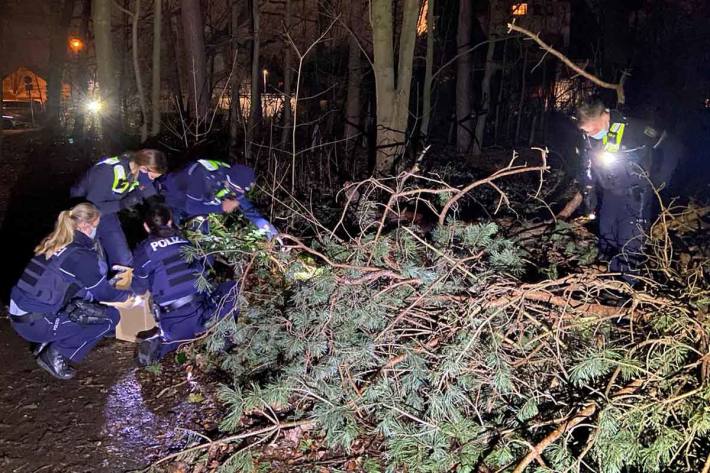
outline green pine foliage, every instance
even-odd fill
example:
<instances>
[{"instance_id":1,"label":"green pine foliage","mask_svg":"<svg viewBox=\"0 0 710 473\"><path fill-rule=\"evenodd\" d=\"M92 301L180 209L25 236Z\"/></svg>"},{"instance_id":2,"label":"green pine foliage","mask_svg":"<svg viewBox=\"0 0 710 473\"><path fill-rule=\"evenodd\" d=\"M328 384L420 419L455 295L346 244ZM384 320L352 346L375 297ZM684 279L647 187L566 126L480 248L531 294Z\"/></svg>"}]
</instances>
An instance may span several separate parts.
<instances>
[{"instance_id":1,"label":"green pine foliage","mask_svg":"<svg viewBox=\"0 0 710 473\"><path fill-rule=\"evenodd\" d=\"M366 453L361 462L363 471L445 472L512 471L536 444L582 412L591 412L552 441L526 468L527 472L597 471L605 473L700 470L705 461L710 431L710 389L698 372L707 351L708 323L697 317L708 288L696 286L670 304L661 289L633 298L634 326L618 324L618 318L595 310L607 306L601 289L606 280L592 276L524 282L520 279L530 267L529 254L492 222L467 224L451 219L424 237L415 227L399 227L388 232L365 231L357 240L345 242L331 235L316 236L310 244L312 252L279 253L261 242L259 234L237 219L211 216L212 235L192 235L201 254L217 254L243 282L238 324L221 326L215 339L228 332L239 348L222 356L215 340L208 345L233 381L219 391L228 411L220 426L225 433L241 432L246 424L301 421L312 421L318 438L327 449L351 455L357 439L372 438L380 454ZM258 453L250 451L233 456L220 471L255 471ZM578 260L584 257L577 249L567 248Z\"/></svg>"}]
</instances>

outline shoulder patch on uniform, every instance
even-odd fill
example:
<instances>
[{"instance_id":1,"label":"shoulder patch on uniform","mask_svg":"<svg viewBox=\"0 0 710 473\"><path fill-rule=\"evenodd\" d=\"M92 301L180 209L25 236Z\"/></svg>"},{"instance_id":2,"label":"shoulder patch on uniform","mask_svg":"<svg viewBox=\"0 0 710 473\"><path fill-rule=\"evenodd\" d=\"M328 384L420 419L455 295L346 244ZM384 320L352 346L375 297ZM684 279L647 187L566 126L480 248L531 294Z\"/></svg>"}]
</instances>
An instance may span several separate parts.
<instances>
[{"instance_id":1,"label":"shoulder patch on uniform","mask_svg":"<svg viewBox=\"0 0 710 473\"><path fill-rule=\"evenodd\" d=\"M198 164L199 163L209 171L214 171L221 167L230 167L229 165L220 161L214 160L209 160L202 159L198 160Z\"/></svg>"},{"instance_id":2,"label":"shoulder patch on uniform","mask_svg":"<svg viewBox=\"0 0 710 473\"><path fill-rule=\"evenodd\" d=\"M646 128L645 126L644 133L645 135L651 138L655 138L658 136L658 132L656 129L649 126L647 126Z\"/></svg>"},{"instance_id":3,"label":"shoulder patch on uniform","mask_svg":"<svg viewBox=\"0 0 710 473\"><path fill-rule=\"evenodd\" d=\"M100 161L96 164L106 164L113 165L119 163L120 161L118 157L112 157Z\"/></svg>"}]
</instances>

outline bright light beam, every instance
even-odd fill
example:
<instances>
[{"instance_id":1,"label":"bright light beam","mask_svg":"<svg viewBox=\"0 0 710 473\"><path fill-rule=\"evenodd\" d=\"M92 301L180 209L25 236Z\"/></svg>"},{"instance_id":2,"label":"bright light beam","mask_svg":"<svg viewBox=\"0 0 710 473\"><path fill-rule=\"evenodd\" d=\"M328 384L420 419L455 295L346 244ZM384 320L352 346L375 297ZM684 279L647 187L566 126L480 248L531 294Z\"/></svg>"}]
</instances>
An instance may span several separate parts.
<instances>
[{"instance_id":1,"label":"bright light beam","mask_svg":"<svg viewBox=\"0 0 710 473\"><path fill-rule=\"evenodd\" d=\"M96 114L100 113L103 107L102 101L95 99L92 100L89 100L86 104L86 108L88 112Z\"/></svg>"}]
</instances>

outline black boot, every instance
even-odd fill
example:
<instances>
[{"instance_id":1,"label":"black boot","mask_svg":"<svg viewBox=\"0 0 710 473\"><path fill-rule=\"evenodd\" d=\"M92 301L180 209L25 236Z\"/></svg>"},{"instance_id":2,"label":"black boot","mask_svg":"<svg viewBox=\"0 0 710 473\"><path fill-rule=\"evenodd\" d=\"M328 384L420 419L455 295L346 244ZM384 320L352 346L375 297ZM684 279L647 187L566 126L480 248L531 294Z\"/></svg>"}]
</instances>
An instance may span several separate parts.
<instances>
[{"instance_id":1,"label":"black boot","mask_svg":"<svg viewBox=\"0 0 710 473\"><path fill-rule=\"evenodd\" d=\"M158 335L154 336L140 341L138 345L138 352L136 358L137 365L144 367L156 363L159 359L160 346L162 343L162 338Z\"/></svg>"},{"instance_id":2,"label":"black boot","mask_svg":"<svg viewBox=\"0 0 710 473\"><path fill-rule=\"evenodd\" d=\"M39 366L57 379L66 380L73 378L76 372L68 363L68 359L55 350L51 344L47 348L42 351L36 359Z\"/></svg>"}]
</instances>

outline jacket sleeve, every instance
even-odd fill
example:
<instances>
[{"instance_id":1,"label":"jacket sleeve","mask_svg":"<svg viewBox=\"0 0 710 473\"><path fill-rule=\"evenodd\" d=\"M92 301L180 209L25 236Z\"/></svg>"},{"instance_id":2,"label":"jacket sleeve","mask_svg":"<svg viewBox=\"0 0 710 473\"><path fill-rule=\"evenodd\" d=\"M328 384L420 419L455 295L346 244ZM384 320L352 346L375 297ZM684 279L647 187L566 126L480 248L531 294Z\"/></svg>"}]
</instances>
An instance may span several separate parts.
<instances>
[{"instance_id":1,"label":"jacket sleeve","mask_svg":"<svg viewBox=\"0 0 710 473\"><path fill-rule=\"evenodd\" d=\"M131 291L118 290L111 285L106 278L106 276L101 274L99 267L98 255L90 249L83 250L78 250L72 257L66 259L62 265L61 270L74 277L95 300L107 302L122 302L128 299L132 295Z\"/></svg>"},{"instance_id":2,"label":"jacket sleeve","mask_svg":"<svg viewBox=\"0 0 710 473\"><path fill-rule=\"evenodd\" d=\"M239 209L248 220L258 228L266 231L266 236L270 239L278 235L278 230L263 216L249 199L243 194L236 198L239 203Z\"/></svg>"},{"instance_id":3,"label":"jacket sleeve","mask_svg":"<svg viewBox=\"0 0 710 473\"><path fill-rule=\"evenodd\" d=\"M205 184L205 180L204 176L200 170L196 170L193 174L189 175L186 196L186 210L189 215L204 215L214 213L224 213L220 200L213 197Z\"/></svg>"},{"instance_id":4,"label":"jacket sleeve","mask_svg":"<svg viewBox=\"0 0 710 473\"><path fill-rule=\"evenodd\" d=\"M139 245L133 253L134 261L134 268L132 288L136 294L144 294L151 286L151 276L153 271L151 259L149 257L144 245Z\"/></svg>"},{"instance_id":5,"label":"jacket sleeve","mask_svg":"<svg viewBox=\"0 0 710 473\"><path fill-rule=\"evenodd\" d=\"M89 172L84 180L85 197L96 206L104 214L109 214L116 213L121 209L120 205L121 195L114 193L112 188L113 180L113 166L107 165L94 166Z\"/></svg>"}]
</instances>

